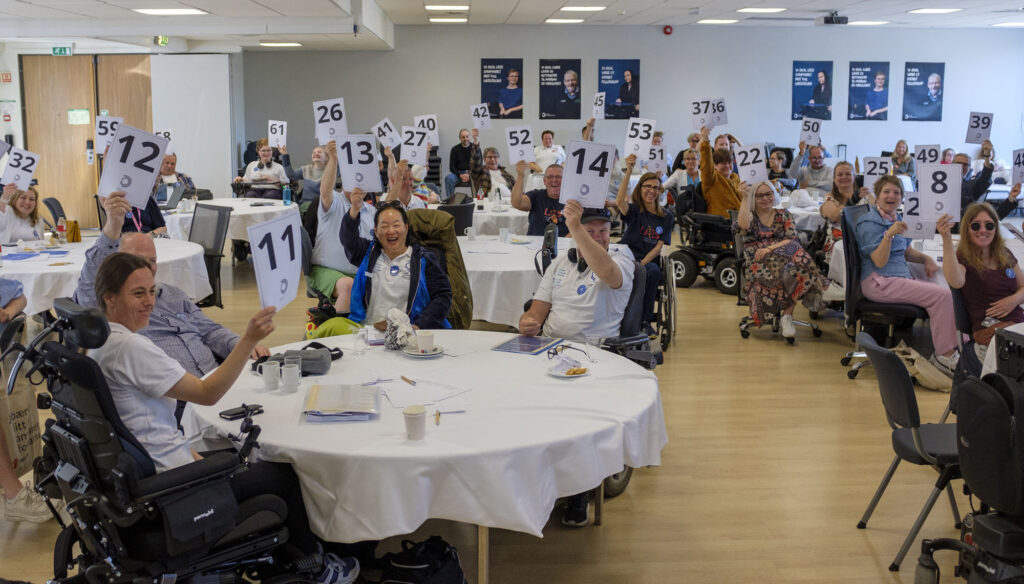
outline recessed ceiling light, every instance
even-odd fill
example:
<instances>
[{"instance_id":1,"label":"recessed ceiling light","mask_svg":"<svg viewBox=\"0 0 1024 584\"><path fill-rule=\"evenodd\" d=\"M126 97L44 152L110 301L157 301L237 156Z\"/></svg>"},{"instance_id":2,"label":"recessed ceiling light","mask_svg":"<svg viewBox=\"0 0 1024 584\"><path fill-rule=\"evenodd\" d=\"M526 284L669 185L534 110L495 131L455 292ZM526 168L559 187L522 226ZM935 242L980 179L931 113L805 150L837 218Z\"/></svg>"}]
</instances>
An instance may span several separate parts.
<instances>
[{"instance_id":1,"label":"recessed ceiling light","mask_svg":"<svg viewBox=\"0 0 1024 584\"><path fill-rule=\"evenodd\" d=\"M301 47L302 44L295 42L260 42L259 45L265 47Z\"/></svg>"},{"instance_id":2,"label":"recessed ceiling light","mask_svg":"<svg viewBox=\"0 0 1024 584\"><path fill-rule=\"evenodd\" d=\"M429 11L468 11L470 7L467 5L426 5L425 9Z\"/></svg>"},{"instance_id":3,"label":"recessed ceiling light","mask_svg":"<svg viewBox=\"0 0 1024 584\"><path fill-rule=\"evenodd\" d=\"M607 6L564 6L559 10L570 12L596 12L604 10Z\"/></svg>"},{"instance_id":4,"label":"recessed ceiling light","mask_svg":"<svg viewBox=\"0 0 1024 584\"><path fill-rule=\"evenodd\" d=\"M466 23L469 19L462 17L457 17L455 18L430 18L429 21L433 23Z\"/></svg>"},{"instance_id":5,"label":"recessed ceiling light","mask_svg":"<svg viewBox=\"0 0 1024 584\"><path fill-rule=\"evenodd\" d=\"M696 22L699 24L731 24L739 22L735 19L704 19Z\"/></svg>"},{"instance_id":6,"label":"recessed ceiling light","mask_svg":"<svg viewBox=\"0 0 1024 584\"><path fill-rule=\"evenodd\" d=\"M963 9L957 8L923 8L909 11L908 13L913 14L946 14L956 12Z\"/></svg>"},{"instance_id":7,"label":"recessed ceiling light","mask_svg":"<svg viewBox=\"0 0 1024 584\"><path fill-rule=\"evenodd\" d=\"M786 10L785 8L757 8L752 7L748 8L744 8L737 10L737 12L744 13L778 13L782 12Z\"/></svg>"},{"instance_id":8,"label":"recessed ceiling light","mask_svg":"<svg viewBox=\"0 0 1024 584\"><path fill-rule=\"evenodd\" d=\"M585 19L573 19L551 18L545 19L545 23L556 24L574 24L583 23Z\"/></svg>"},{"instance_id":9,"label":"recessed ceiling light","mask_svg":"<svg viewBox=\"0 0 1024 584\"><path fill-rule=\"evenodd\" d=\"M999 23L991 26L998 27L1024 27L1024 22L1003 22L1005 23Z\"/></svg>"},{"instance_id":10,"label":"recessed ceiling light","mask_svg":"<svg viewBox=\"0 0 1024 584\"><path fill-rule=\"evenodd\" d=\"M131 9L134 11L142 14L156 16L175 16L198 15L204 15L209 14L202 10L191 8L168 8L164 9L154 8L152 9Z\"/></svg>"},{"instance_id":11,"label":"recessed ceiling light","mask_svg":"<svg viewBox=\"0 0 1024 584\"><path fill-rule=\"evenodd\" d=\"M853 26L875 26L887 24L890 22L888 21L852 21L847 24Z\"/></svg>"}]
</instances>

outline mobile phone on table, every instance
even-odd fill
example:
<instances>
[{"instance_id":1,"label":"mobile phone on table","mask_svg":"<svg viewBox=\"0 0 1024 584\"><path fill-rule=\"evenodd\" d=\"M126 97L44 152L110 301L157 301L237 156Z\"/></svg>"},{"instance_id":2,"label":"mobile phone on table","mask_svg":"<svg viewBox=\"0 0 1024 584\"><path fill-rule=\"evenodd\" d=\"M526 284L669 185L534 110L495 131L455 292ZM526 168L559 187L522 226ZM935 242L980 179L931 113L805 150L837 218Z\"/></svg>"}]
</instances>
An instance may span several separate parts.
<instances>
[{"instance_id":1,"label":"mobile phone on table","mask_svg":"<svg viewBox=\"0 0 1024 584\"><path fill-rule=\"evenodd\" d=\"M252 412L252 415L257 415L263 413L263 407L258 404L244 404L243 406L227 409L219 413L220 418L231 421L244 418L248 412Z\"/></svg>"}]
</instances>

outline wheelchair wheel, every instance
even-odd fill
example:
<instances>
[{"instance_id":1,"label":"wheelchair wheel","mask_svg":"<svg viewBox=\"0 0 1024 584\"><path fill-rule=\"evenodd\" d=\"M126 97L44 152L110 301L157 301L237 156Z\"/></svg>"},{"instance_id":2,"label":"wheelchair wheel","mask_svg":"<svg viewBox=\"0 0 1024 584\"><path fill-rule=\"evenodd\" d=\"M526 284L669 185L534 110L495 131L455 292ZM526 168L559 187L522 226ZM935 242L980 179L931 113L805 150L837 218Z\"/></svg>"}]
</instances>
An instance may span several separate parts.
<instances>
[{"instance_id":1,"label":"wheelchair wheel","mask_svg":"<svg viewBox=\"0 0 1024 584\"><path fill-rule=\"evenodd\" d=\"M695 282L699 272L696 259L684 252L680 251L676 251L669 256L676 286L686 288L690 287Z\"/></svg>"},{"instance_id":2,"label":"wheelchair wheel","mask_svg":"<svg viewBox=\"0 0 1024 584\"><path fill-rule=\"evenodd\" d=\"M623 470L604 479L604 498L608 499L616 497L625 491L631 479L633 468L628 466L624 466Z\"/></svg>"},{"instance_id":3,"label":"wheelchair wheel","mask_svg":"<svg viewBox=\"0 0 1024 584\"><path fill-rule=\"evenodd\" d=\"M715 267L714 277L715 285L723 294L732 295L737 295L739 284L739 273L736 267L736 258L730 257L721 260Z\"/></svg>"}]
</instances>

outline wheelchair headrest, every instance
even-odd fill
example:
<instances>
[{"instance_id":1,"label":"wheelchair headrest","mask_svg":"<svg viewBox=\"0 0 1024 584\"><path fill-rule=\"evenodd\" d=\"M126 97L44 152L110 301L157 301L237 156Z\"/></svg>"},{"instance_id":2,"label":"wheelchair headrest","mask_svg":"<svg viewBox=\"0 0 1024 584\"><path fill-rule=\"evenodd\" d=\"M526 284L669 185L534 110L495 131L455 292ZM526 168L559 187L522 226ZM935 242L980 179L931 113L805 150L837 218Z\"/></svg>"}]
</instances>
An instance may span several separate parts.
<instances>
[{"instance_id":1,"label":"wheelchair headrest","mask_svg":"<svg viewBox=\"0 0 1024 584\"><path fill-rule=\"evenodd\" d=\"M54 301L54 308L59 319L65 322L65 333L69 341L82 348L91 349L100 347L105 343L110 333L110 328L105 318L97 309L84 307L75 303L69 298L59 298Z\"/></svg>"}]
</instances>

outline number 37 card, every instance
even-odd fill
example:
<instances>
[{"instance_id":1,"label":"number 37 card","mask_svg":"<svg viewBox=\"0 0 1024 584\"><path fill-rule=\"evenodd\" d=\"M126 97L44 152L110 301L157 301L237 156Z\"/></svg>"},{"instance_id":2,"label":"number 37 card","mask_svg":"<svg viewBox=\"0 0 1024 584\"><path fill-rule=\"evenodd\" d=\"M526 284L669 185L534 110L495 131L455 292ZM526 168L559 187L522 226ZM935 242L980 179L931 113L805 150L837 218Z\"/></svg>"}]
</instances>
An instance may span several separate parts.
<instances>
[{"instance_id":1,"label":"number 37 card","mask_svg":"<svg viewBox=\"0 0 1024 584\"><path fill-rule=\"evenodd\" d=\"M261 307L275 306L280 311L295 298L301 282L301 236L300 216L298 212L292 212L260 224L248 227L248 232Z\"/></svg>"}]
</instances>

